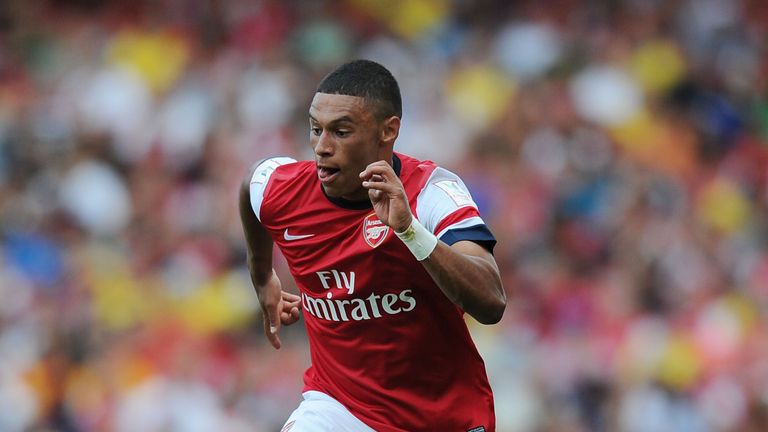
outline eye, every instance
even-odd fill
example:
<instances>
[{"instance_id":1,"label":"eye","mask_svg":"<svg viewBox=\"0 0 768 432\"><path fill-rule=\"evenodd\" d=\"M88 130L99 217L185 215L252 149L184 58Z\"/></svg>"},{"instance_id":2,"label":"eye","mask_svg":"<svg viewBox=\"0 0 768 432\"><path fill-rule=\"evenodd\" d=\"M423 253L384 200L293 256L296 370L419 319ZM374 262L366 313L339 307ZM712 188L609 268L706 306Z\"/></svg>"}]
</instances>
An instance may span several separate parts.
<instances>
[{"instance_id":1,"label":"eye","mask_svg":"<svg viewBox=\"0 0 768 432\"><path fill-rule=\"evenodd\" d=\"M340 138L343 138L349 135L350 133L350 131L344 130L337 130L333 133L336 133L334 134Z\"/></svg>"},{"instance_id":2,"label":"eye","mask_svg":"<svg viewBox=\"0 0 768 432\"><path fill-rule=\"evenodd\" d=\"M311 133L316 136L320 136L322 132L321 128L317 127L311 127Z\"/></svg>"}]
</instances>

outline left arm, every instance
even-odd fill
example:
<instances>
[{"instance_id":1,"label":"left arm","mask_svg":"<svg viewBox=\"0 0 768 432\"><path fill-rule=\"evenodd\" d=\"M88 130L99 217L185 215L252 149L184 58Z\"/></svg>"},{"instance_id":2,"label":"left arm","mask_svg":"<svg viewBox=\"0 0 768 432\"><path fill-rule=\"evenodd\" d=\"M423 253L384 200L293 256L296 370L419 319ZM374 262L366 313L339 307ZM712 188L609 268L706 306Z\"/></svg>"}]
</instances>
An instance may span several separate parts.
<instances>
[{"instance_id":1,"label":"left arm","mask_svg":"<svg viewBox=\"0 0 768 432\"><path fill-rule=\"evenodd\" d=\"M449 300L483 324L493 324L500 321L506 306L506 296L502 284L498 268L492 255L480 245L470 241L460 241L450 246L440 241L426 258L420 261L424 267ZM382 160L369 165L360 175L363 180L363 186L368 189L370 198L378 218L399 233L405 232L414 220L403 186L390 165Z\"/></svg>"},{"instance_id":2,"label":"left arm","mask_svg":"<svg viewBox=\"0 0 768 432\"><path fill-rule=\"evenodd\" d=\"M500 322L506 306L506 295L501 282L499 271L494 258L487 250L478 244L470 241L460 241L450 246L440 241L434 250L426 259L421 262L438 286L449 299L467 313L483 324L494 324Z\"/></svg>"}]
</instances>

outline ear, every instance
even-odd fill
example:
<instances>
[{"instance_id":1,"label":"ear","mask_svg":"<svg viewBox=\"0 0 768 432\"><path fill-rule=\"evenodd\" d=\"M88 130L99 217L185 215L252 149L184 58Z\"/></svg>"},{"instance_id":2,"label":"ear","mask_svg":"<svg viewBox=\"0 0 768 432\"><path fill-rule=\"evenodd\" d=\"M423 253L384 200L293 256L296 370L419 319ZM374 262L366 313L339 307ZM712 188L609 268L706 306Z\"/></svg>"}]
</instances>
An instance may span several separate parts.
<instances>
[{"instance_id":1,"label":"ear","mask_svg":"<svg viewBox=\"0 0 768 432\"><path fill-rule=\"evenodd\" d=\"M396 116L392 116L382 121L381 135L380 137L382 144L392 147L394 144L394 142L398 136L401 122L400 118Z\"/></svg>"}]
</instances>

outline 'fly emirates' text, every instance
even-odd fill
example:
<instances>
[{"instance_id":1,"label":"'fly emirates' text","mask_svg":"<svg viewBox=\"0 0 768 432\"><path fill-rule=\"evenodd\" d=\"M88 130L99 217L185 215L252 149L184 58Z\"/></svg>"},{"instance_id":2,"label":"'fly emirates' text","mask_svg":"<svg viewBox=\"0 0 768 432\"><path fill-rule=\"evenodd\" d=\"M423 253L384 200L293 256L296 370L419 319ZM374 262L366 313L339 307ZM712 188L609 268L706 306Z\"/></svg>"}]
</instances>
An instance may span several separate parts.
<instances>
[{"instance_id":1,"label":"'fly emirates' text","mask_svg":"<svg viewBox=\"0 0 768 432\"><path fill-rule=\"evenodd\" d=\"M404 312L408 312L414 309L417 301L411 296L412 290L402 290L399 294L391 293L380 295L373 293L364 299L356 298L342 300L333 298L332 292L328 292L325 298L314 298L302 293L302 303L304 309L317 318L334 321L356 321L380 318L384 315L394 315ZM335 282L335 288L345 290L350 294L354 294L355 273L331 270L316 272L323 287L327 290L333 288L331 284Z\"/></svg>"}]
</instances>

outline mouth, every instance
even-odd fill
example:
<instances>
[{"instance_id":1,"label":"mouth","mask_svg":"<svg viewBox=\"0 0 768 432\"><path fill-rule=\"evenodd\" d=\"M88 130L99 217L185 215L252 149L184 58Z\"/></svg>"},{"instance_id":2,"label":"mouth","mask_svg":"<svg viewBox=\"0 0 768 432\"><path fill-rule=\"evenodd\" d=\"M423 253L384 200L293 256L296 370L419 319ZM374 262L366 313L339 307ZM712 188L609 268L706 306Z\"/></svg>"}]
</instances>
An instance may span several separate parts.
<instances>
[{"instance_id":1,"label":"mouth","mask_svg":"<svg viewBox=\"0 0 768 432\"><path fill-rule=\"evenodd\" d=\"M318 165L317 170L319 180L324 184L328 184L335 180L339 175L341 169L326 166Z\"/></svg>"}]
</instances>

